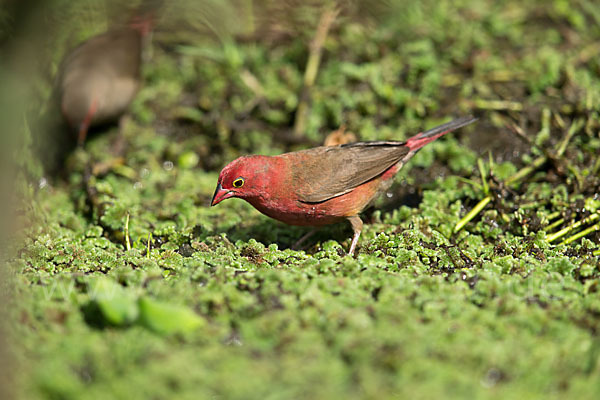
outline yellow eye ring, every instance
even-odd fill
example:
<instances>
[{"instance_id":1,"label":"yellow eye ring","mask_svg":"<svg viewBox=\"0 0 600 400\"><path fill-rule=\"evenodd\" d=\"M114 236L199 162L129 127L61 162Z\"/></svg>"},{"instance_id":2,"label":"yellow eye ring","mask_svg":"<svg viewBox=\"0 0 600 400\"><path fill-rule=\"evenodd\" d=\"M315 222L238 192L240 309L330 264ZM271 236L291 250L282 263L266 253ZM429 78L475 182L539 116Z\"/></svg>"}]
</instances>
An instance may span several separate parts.
<instances>
[{"instance_id":1,"label":"yellow eye ring","mask_svg":"<svg viewBox=\"0 0 600 400\"><path fill-rule=\"evenodd\" d=\"M233 187L236 188L241 188L244 184L244 179L242 178L238 178L233 181Z\"/></svg>"}]
</instances>

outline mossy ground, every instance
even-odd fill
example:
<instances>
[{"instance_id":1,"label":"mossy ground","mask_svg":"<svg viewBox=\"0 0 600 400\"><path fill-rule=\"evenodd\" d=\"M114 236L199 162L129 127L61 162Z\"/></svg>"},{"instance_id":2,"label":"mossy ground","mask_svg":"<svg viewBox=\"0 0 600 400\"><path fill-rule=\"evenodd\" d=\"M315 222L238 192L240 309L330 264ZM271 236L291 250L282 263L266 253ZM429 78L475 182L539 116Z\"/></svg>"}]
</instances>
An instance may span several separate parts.
<instances>
[{"instance_id":1,"label":"mossy ground","mask_svg":"<svg viewBox=\"0 0 600 400\"><path fill-rule=\"evenodd\" d=\"M597 230L566 244L559 243L583 228L593 227L600 209L600 114L600 13L592 1L460 1L398 2L377 25L342 13L328 38L315 86L305 135L297 140L291 134L314 22L280 37L251 37L244 40L179 44L165 32L156 33L152 55L144 67L145 83L121 129L104 129L70 157L64 177L32 189L23 217L30 223L18 256L11 262L18 301L14 307L21 389L25 398L79 399L116 398L322 399L347 398L596 398L600 392L600 236ZM352 232L346 224L323 228L299 252L289 248L307 230L270 220L239 199L208 208L220 167L237 156L250 153L272 154L313 146L342 124L363 139L401 139L453 117L473 113L480 117L479 122L427 146L402 170L388 194L364 214L365 226L355 258L344 255ZM488 194L493 199L457 233L454 226ZM540 157L546 159L510 186L505 181ZM584 219L583 225L549 242L548 235ZM508 127L513 120L530 141L522 140Z\"/></svg>"}]
</instances>

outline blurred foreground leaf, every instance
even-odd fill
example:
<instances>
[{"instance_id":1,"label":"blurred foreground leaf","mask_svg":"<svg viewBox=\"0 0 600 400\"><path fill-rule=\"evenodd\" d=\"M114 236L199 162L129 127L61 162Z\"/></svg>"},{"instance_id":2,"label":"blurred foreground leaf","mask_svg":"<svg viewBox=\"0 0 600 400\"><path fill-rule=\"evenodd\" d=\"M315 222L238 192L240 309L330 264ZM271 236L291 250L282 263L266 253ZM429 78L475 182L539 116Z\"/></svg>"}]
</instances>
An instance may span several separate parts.
<instances>
[{"instance_id":1,"label":"blurred foreground leaf","mask_svg":"<svg viewBox=\"0 0 600 400\"><path fill-rule=\"evenodd\" d=\"M107 278L101 278L92 281L90 284L90 296L98 307L105 321L116 326L121 326L133 323L138 318L138 308L134 296L114 281Z\"/></svg>"},{"instance_id":2,"label":"blurred foreground leaf","mask_svg":"<svg viewBox=\"0 0 600 400\"><path fill-rule=\"evenodd\" d=\"M203 324L203 319L196 314L191 310L187 308L164 303L144 297L139 299L138 306L139 304L140 317L139 321L141 325L157 333L166 335L178 333L187 333L191 332L199 327Z\"/></svg>"}]
</instances>

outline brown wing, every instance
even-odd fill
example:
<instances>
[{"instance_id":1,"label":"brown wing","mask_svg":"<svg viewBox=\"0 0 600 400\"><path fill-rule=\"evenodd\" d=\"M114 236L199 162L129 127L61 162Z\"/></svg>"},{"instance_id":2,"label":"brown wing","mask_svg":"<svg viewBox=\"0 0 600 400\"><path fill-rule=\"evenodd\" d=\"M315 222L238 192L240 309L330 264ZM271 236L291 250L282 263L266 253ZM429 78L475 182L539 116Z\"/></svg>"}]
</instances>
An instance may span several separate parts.
<instances>
[{"instance_id":1,"label":"brown wing","mask_svg":"<svg viewBox=\"0 0 600 400\"><path fill-rule=\"evenodd\" d=\"M292 173L296 189L295 193L300 201L308 203L318 203L345 194L362 184L380 175L405 157L409 151L404 142L379 142L361 142L333 147L321 147L283 155L293 160L293 164L298 167Z\"/></svg>"}]
</instances>

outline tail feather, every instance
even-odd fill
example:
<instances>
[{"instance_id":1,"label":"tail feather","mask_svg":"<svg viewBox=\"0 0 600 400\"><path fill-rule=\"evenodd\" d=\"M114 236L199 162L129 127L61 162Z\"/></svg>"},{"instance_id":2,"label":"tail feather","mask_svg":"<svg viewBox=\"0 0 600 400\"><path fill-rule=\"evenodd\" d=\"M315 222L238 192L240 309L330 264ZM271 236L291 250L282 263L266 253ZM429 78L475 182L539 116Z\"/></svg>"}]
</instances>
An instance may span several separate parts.
<instances>
[{"instance_id":1,"label":"tail feather","mask_svg":"<svg viewBox=\"0 0 600 400\"><path fill-rule=\"evenodd\" d=\"M411 152L414 152L427 144L448 133L462 127L474 122L478 119L471 116L466 117L462 117L455 120L418 134L410 138L406 142L406 144L409 148Z\"/></svg>"}]
</instances>

